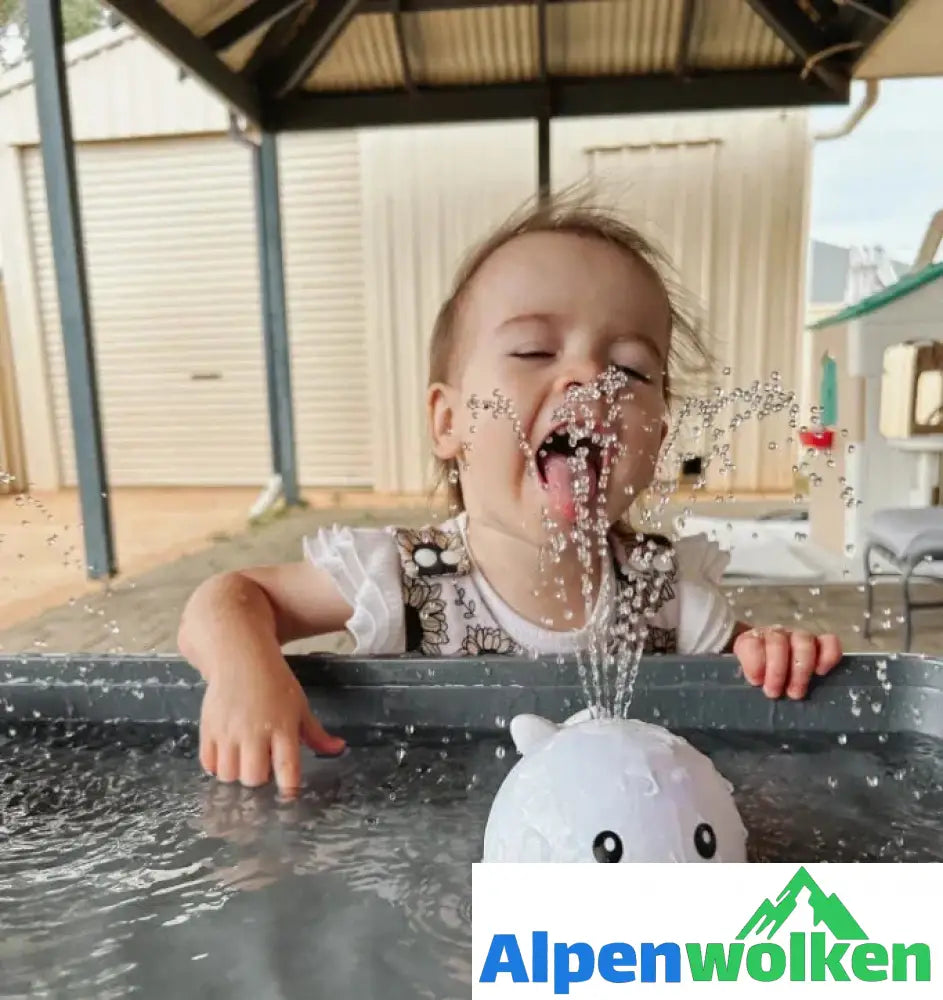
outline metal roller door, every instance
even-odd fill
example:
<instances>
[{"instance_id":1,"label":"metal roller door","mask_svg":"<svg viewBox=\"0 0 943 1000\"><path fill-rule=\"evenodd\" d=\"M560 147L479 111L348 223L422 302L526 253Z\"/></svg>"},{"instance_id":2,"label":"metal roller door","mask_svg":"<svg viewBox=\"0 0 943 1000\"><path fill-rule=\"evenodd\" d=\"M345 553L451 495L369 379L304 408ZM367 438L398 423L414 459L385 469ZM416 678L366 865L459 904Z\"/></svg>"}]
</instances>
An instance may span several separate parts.
<instances>
[{"instance_id":1,"label":"metal roller door","mask_svg":"<svg viewBox=\"0 0 943 1000\"><path fill-rule=\"evenodd\" d=\"M76 151L109 475L113 485L258 485L267 478L270 462L251 163L248 151L224 136L80 145ZM282 193L300 473L305 486L368 484L368 425L356 419L367 403L362 320L357 328L362 270L349 218L337 207L360 201L355 144L354 159L343 165L338 142L321 157L316 147L283 150ZM55 410L62 482L76 483L71 424L41 161L38 150L27 150L25 168L41 312ZM332 195L311 193L325 175L335 180ZM360 347L355 365L365 371L350 372L351 352ZM333 258L321 248L342 247ZM334 211L322 211L325 198Z\"/></svg>"}]
</instances>

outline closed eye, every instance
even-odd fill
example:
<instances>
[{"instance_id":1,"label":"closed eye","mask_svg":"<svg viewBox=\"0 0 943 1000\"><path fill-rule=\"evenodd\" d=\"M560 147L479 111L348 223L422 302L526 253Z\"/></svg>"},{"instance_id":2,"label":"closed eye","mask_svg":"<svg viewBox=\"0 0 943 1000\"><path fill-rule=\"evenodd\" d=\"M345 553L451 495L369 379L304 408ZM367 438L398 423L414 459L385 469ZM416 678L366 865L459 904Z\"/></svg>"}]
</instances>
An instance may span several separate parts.
<instances>
[{"instance_id":1,"label":"closed eye","mask_svg":"<svg viewBox=\"0 0 943 1000\"><path fill-rule=\"evenodd\" d=\"M615 365L614 367L618 370L626 374L629 378L641 381L649 385L652 381L651 376L646 375L629 366L621 365Z\"/></svg>"},{"instance_id":2,"label":"closed eye","mask_svg":"<svg viewBox=\"0 0 943 1000\"><path fill-rule=\"evenodd\" d=\"M545 359L552 358L555 356L554 352L544 351L523 351L521 352L514 352L511 356L524 359Z\"/></svg>"}]
</instances>

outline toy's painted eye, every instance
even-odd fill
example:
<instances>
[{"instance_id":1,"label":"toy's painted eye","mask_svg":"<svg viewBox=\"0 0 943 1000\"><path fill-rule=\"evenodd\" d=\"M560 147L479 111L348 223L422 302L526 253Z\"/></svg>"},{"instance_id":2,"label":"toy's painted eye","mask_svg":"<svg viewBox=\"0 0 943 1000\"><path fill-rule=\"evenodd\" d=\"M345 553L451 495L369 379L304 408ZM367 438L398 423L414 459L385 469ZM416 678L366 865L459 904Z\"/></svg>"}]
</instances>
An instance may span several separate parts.
<instances>
[{"instance_id":1,"label":"toy's painted eye","mask_svg":"<svg viewBox=\"0 0 943 1000\"><path fill-rule=\"evenodd\" d=\"M702 823L697 826L694 835L694 841L695 847L698 853L702 858L709 859L715 855L717 848L717 843L716 836L711 826L706 823Z\"/></svg>"},{"instance_id":2,"label":"toy's painted eye","mask_svg":"<svg viewBox=\"0 0 943 1000\"><path fill-rule=\"evenodd\" d=\"M619 863L623 853L623 845L618 835L610 831L602 831L595 837L593 845L593 852L595 860L600 863Z\"/></svg>"}]
</instances>

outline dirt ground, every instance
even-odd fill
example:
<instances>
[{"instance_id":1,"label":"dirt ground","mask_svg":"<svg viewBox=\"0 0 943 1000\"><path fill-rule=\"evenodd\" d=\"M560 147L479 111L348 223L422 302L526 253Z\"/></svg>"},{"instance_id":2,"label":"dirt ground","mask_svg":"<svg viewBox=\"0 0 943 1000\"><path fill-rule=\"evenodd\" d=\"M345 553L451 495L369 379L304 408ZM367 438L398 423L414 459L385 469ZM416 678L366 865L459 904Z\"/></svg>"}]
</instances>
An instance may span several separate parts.
<instances>
[{"instance_id":1,"label":"dirt ground","mask_svg":"<svg viewBox=\"0 0 943 1000\"><path fill-rule=\"evenodd\" d=\"M159 491L120 491L114 505L121 576L107 584L86 582L81 564L81 535L75 498L35 498L35 503L15 504L11 498L0 498L0 624L0 656L21 653L176 653L176 633L182 607L195 586L215 571L300 557L303 536L333 522L360 525L394 523L418 526L439 513L420 498L394 498L362 493L307 495L311 507L294 510L263 524L246 528L246 513L256 495L250 491ZM809 586L730 586L726 588L741 618L761 624L782 624L838 633L847 651L902 650L900 585L892 583L878 587L873 637L864 638L864 595L856 584ZM916 613L914 652L943 655L943 615L939 610ZM291 651L348 649L349 641L343 633L296 645ZM754 516L782 502L775 499L739 505L731 514Z\"/></svg>"}]
</instances>

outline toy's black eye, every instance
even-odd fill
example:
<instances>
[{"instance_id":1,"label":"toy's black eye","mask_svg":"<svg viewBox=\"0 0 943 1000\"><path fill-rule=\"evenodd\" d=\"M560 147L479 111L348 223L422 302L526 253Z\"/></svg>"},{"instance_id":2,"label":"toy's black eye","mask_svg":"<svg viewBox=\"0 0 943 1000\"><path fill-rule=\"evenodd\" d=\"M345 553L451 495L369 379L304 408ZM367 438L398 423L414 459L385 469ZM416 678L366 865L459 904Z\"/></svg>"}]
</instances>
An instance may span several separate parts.
<instances>
[{"instance_id":1,"label":"toy's black eye","mask_svg":"<svg viewBox=\"0 0 943 1000\"><path fill-rule=\"evenodd\" d=\"M619 863L623 853L623 845L618 835L610 831L602 831L595 837L593 845L593 852L595 860L600 863Z\"/></svg>"},{"instance_id":2,"label":"toy's black eye","mask_svg":"<svg viewBox=\"0 0 943 1000\"><path fill-rule=\"evenodd\" d=\"M717 848L717 843L716 836L711 826L706 823L702 823L697 826L694 835L694 843L697 851L700 856L706 859L710 859L715 855Z\"/></svg>"}]
</instances>

